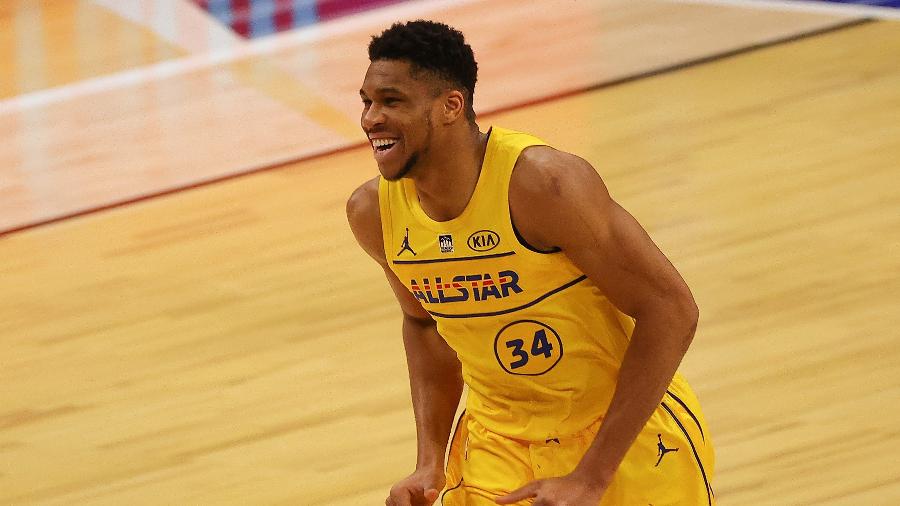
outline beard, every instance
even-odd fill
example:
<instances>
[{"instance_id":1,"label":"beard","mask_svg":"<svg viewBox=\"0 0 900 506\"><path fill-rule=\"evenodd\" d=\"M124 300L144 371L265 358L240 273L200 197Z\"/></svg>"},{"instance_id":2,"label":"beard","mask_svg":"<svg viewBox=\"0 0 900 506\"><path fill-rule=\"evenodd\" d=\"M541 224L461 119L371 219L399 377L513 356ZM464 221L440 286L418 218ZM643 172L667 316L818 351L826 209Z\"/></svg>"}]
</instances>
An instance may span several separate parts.
<instances>
[{"instance_id":1,"label":"beard","mask_svg":"<svg viewBox=\"0 0 900 506\"><path fill-rule=\"evenodd\" d=\"M411 155L405 163L402 169L396 174L390 178L386 177L384 178L388 181L397 181L401 179L407 175L418 162L419 154L420 153L416 152Z\"/></svg>"},{"instance_id":2,"label":"beard","mask_svg":"<svg viewBox=\"0 0 900 506\"><path fill-rule=\"evenodd\" d=\"M433 125L430 117L427 113L424 118L427 128L427 132L423 150L412 153L405 163L402 169L395 175L389 178L385 177L386 181L397 181L408 175L411 170L415 167L419 160L421 153L427 153L430 147L430 142L432 137Z\"/></svg>"}]
</instances>

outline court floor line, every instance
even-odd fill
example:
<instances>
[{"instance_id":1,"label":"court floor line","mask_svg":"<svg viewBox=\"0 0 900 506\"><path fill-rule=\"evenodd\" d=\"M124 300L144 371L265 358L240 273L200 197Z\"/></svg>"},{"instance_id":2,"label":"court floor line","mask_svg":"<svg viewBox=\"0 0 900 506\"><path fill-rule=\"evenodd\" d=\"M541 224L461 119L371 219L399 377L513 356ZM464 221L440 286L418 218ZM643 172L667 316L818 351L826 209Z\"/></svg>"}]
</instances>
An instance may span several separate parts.
<instances>
[{"instance_id":1,"label":"court floor line","mask_svg":"<svg viewBox=\"0 0 900 506\"><path fill-rule=\"evenodd\" d=\"M617 79L597 83L589 86L567 90L495 109L480 112L477 117L482 118L566 98L577 95L674 72L714 62L755 51L861 26L876 21L870 17L841 22L828 27L797 34L689 60ZM0 230L0 239L12 234L146 201L211 185L263 172L275 170L291 165L342 153L368 146L368 141L360 142L301 156L276 161L256 167L201 181L139 196L55 217L28 223L4 230Z\"/></svg>"},{"instance_id":2,"label":"court floor line","mask_svg":"<svg viewBox=\"0 0 900 506\"><path fill-rule=\"evenodd\" d=\"M821 1L799 0L679 0L667 0L676 3L689 3L759 9L829 14L834 15L848 15L890 20L900 20L900 10L884 7L874 5L834 3L826 3Z\"/></svg>"}]
</instances>

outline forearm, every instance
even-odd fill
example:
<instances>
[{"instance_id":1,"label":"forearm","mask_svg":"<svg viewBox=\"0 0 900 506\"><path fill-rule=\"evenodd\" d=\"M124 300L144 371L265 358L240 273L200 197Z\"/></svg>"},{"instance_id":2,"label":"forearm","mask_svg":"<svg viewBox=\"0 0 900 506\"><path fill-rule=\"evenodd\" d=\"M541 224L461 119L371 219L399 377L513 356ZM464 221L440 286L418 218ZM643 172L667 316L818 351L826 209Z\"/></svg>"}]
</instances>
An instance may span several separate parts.
<instances>
[{"instance_id":1,"label":"forearm","mask_svg":"<svg viewBox=\"0 0 900 506\"><path fill-rule=\"evenodd\" d=\"M434 324L404 317L403 330L404 343L406 347L413 407L417 433L417 469L434 469L443 467L445 451L462 391L463 384L460 365L455 353L449 348L438 333Z\"/></svg>"},{"instance_id":2,"label":"forearm","mask_svg":"<svg viewBox=\"0 0 900 506\"><path fill-rule=\"evenodd\" d=\"M679 318L666 317L663 313L637 319L631 341L622 362L613 398L595 439L576 469L577 473L598 484L609 483L620 463L664 395L693 337L696 326L696 307L682 312Z\"/></svg>"}]
</instances>

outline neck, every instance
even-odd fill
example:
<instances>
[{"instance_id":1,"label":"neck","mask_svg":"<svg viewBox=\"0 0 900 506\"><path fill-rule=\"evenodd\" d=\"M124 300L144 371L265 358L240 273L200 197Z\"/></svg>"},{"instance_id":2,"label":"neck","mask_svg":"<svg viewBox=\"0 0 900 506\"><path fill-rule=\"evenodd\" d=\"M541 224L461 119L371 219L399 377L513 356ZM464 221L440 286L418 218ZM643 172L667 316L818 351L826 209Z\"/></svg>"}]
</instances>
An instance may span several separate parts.
<instances>
[{"instance_id":1,"label":"neck","mask_svg":"<svg viewBox=\"0 0 900 506\"><path fill-rule=\"evenodd\" d=\"M487 144L487 136L475 126L470 129L461 129L457 132L450 133L443 139L436 142L437 149L433 149L425 166L411 177L415 185L421 206L428 216L437 221L448 221L460 215L465 209L473 194L478 181Z\"/></svg>"}]
</instances>

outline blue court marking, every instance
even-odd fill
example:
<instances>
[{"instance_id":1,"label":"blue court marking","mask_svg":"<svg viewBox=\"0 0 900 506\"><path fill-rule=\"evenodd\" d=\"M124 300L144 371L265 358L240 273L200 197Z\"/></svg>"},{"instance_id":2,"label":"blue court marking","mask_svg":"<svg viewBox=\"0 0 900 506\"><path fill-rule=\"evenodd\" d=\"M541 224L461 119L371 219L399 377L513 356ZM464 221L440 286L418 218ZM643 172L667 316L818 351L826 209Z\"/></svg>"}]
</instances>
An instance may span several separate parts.
<instances>
[{"instance_id":1,"label":"blue court marking","mask_svg":"<svg viewBox=\"0 0 900 506\"><path fill-rule=\"evenodd\" d=\"M276 32L274 18L276 7L275 2L266 2L252 1L250 4L250 37L258 37L272 34Z\"/></svg>"},{"instance_id":2,"label":"blue court marking","mask_svg":"<svg viewBox=\"0 0 900 506\"><path fill-rule=\"evenodd\" d=\"M273 34L279 31L275 18L278 13L279 4L272 0L250 0L250 38L262 37ZM281 30L288 30L313 24L318 22L317 5L317 0L293 0L290 5L291 26Z\"/></svg>"},{"instance_id":3,"label":"blue court marking","mask_svg":"<svg viewBox=\"0 0 900 506\"><path fill-rule=\"evenodd\" d=\"M317 2L314 0L294 0L293 4L294 8L293 15L293 27L296 28L316 23L318 20Z\"/></svg>"},{"instance_id":4,"label":"blue court marking","mask_svg":"<svg viewBox=\"0 0 900 506\"><path fill-rule=\"evenodd\" d=\"M232 10L231 9L230 0L210 0L207 7L211 15L217 19L221 23L226 26L230 26L233 20Z\"/></svg>"}]
</instances>

